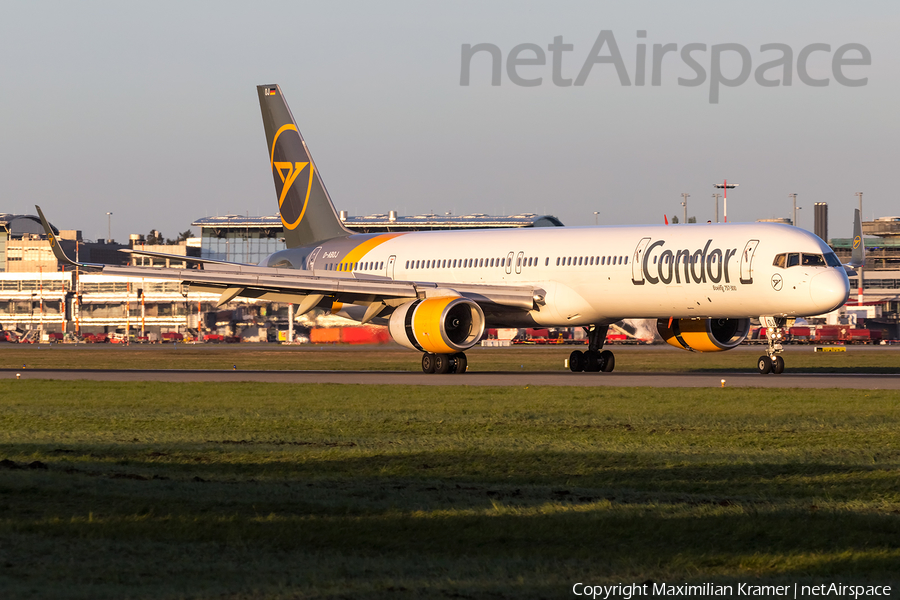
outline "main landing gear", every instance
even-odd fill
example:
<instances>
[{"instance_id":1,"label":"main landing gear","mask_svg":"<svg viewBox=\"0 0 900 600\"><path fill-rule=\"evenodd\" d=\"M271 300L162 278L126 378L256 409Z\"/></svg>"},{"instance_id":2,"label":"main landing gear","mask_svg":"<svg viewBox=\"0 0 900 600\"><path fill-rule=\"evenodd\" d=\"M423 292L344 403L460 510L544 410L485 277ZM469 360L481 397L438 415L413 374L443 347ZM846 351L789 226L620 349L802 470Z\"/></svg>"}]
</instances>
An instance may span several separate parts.
<instances>
[{"instance_id":1,"label":"main landing gear","mask_svg":"<svg viewBox=\"0 0 900 600\"><path fill-rule=\"evenodd\" d=\"M761 324L766 330L767 347L765 356L760 356L757 365L759 373L764 375L769 373L780 374L784 371L785 365L784 358L778 355L784 350L781 341L784 336L784 330L787 320L785 317L760 317Z\"/></svg>"},{"instance_id":2,"label":"main landing gear","mask_svg":"<svg viewBox=\"0 0 900 600\"><path fill-rule=\"evenodd\" d=\"M429 373L447 374L452 373L465 373L467 369L467 360L465 354L461 352L453 354L435 354L425 352L422 357L422 372Z\"/></svg>"},{"instance_id":3,"label":"main landing gear","mask_svg":"<svg viewBox=\"0 0 900 600\"><path fill-rule=\"evenodd\" d=\"M613 372L615 365L615 356L610 350L602 350L609 325L592 325L585 328L588 335L589 349L585 351L576 350L571 353L569 359L569 367L572 372Z\"/></svg>"}]
</instances>

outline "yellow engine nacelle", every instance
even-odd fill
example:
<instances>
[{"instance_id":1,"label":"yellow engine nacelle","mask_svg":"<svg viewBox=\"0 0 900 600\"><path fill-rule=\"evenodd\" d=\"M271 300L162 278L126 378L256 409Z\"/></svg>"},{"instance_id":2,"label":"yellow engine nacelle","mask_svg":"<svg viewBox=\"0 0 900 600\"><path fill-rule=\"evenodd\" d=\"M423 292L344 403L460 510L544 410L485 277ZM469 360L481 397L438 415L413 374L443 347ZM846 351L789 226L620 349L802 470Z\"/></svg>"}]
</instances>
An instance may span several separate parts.
<instances>
[{"instance_id":1,"label":"yellow engine nacelle","mask_svg":"<svg viewBox=\"0 0 900 600\"><path fill-rule=\"evenodd\" d=\"M657 330L664 340L671 345L681 349L700 352L715 352L733 349L745 339L750 329L750 319L672 319L670 328L668 319L660 319L657 323Z\"/></svg>"},{"instance_id":2,"label":"yellow engine nacelle","mask_svg":"<svg viewBox=\"0 0 900 600\"><path fill-rule=\"evenodd\" d=\"M396 342L408 348L438 354L450 354L463 351L475 345L480 339L484 331L485 321L484 314L478 304L468 299L456 296L416 300L402 305L393 311L389 323L389 333Z\"/></svg>"}]
</instances>

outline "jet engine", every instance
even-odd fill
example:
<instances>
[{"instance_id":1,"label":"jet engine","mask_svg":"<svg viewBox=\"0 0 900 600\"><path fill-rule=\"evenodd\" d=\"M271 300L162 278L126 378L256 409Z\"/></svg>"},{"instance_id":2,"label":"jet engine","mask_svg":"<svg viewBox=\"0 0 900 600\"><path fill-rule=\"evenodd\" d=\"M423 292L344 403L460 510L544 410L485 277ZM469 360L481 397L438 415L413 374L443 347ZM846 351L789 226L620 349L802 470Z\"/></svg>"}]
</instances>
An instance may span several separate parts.
<instances>
[{"instance_id":1,"label":"jet engine","mask_svg":"<svg viewBox=\"0 0 900 600\"><path fill-rule=\"evenodd\" d=\"M700 352L715 352L733 349L745 339L750 329L750 318L740 319L722 319L673 319L670 324L668 319L660 319L657 323L657 330L664 340L671 345L681 349Z\"/></svg>"},{"instance_id":2,"label":"jet engine","mask_svg":"<svg viewBox=\"0 0 900 600\"><path fill-rule=\"evenodd\" d=\"M395 309L390 318L389 325L389 333L396 342L408 348L436 354L450 354L463 351L475 345L480 339L484 331L485 323L484 314L478 304L468 299L456 296L421 299L409 302Z\"/></svg>"}]
</instances>

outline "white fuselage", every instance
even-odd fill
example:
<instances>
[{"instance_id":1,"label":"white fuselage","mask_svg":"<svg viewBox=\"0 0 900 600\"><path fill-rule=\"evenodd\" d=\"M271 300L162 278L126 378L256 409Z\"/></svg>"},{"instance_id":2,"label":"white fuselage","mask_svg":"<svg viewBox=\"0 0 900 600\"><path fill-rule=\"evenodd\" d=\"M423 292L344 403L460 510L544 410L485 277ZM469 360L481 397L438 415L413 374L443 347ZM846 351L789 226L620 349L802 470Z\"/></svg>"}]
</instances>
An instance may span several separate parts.
<instances>
[{"instance_id":1,"label":"white fuselage","mask_svg":"<svg viewBox=\"0 0 900 600\"><path fill-rule=\"evenodd\" d=\"M395 280L436 283L451 290L455 284L477 284L531 286L543 290L545 304L529 312L527 321L544 326L573 326L631 318L742 318L750 316L810 316L830 311L844 304L849 294L849 279L826 243L807 231L786 225L753 223L749 224L699 224L659 226L533 228L508 230L446 231L352 236L333 244L326 242L312 256L306 268L346 271L360 276L386 276ZM788 253L827 256L832 266L810 264L782 268L772 263L777 255Z\"/></svg>"}]
</instances>

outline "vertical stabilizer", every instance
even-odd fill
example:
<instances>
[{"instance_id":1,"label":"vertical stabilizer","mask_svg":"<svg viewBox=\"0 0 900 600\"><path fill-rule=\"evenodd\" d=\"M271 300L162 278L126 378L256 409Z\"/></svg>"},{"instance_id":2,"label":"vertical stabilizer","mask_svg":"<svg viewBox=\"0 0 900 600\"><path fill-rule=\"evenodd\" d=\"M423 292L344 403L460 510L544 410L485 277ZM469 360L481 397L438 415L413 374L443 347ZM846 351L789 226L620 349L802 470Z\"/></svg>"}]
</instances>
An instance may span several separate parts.
<instances>
[{"instance_id":1,"label":"vertical stabilizer","mask_svg":"<svg viewBox=\"0 0 900 600\"><path fill-rule=\"evenodd\" d=\"M865 249L864 240L862 234L860 213L859 209L854 209L855 215L854 220L852 246L851 260L848 264L854 268L863 267L865 260Z\"/></svg>"},{"instance_id":2,"label":"vertical stabilizer","mask_svg":"<svg viewBox=\"0 0 900 600\"><path fill-rule=\"evenodd\" d=\"M306 145L278 85L257 86L269 156L287 248L312 245L322 241L352 234L341 223Z\"/></svg>"},{"instance_id":3,"label":"vertical stabilizer","mask_svg":"<svg viewBox=\"0 0 900 600\"><path fill-rule=\"evenodd\" d=\"M855 214L854 221L853 235L851 257L850 265L857 270L858 284L857 302L860 307L864 302L864 275L865 251L865 245L861 227L861 215L859 209L854 209Z\"/></svg>"}]
</instances>

